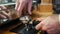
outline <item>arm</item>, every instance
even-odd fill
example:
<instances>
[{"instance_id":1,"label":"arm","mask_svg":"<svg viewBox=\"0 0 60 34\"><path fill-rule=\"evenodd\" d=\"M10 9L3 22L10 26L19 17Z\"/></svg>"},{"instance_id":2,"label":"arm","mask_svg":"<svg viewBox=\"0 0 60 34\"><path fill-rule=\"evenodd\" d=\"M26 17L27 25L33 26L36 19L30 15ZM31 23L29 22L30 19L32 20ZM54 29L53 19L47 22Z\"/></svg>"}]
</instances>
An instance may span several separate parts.
<instances>
[{"instance_id":1,"label":"arm","mask_svg":"<svg viewBox=\"0 0 60 34\"><path fill-rule=\"evenodd\" d=\"M60 22L60 13L59 15L59 24Z\"/></svg>"}]
</instances>

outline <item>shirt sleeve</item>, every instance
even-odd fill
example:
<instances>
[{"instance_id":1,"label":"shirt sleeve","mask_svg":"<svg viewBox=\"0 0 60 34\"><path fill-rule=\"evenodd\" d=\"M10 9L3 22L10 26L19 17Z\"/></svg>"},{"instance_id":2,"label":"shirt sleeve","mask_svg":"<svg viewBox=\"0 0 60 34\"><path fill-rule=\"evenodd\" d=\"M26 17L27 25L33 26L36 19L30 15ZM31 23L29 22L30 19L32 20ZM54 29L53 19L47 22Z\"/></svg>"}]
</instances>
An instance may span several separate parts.
<instances>
[{"instance_id":1,"label":"shirt sleeve","mask_svg":"<svg viewBox=\"0 0 60 34\"><path fill-rule=\"evenodd\" d=\"M60 14L60 0L53 0L52 2L53 6L54 14Z\"/></svg>"}]
</instances>

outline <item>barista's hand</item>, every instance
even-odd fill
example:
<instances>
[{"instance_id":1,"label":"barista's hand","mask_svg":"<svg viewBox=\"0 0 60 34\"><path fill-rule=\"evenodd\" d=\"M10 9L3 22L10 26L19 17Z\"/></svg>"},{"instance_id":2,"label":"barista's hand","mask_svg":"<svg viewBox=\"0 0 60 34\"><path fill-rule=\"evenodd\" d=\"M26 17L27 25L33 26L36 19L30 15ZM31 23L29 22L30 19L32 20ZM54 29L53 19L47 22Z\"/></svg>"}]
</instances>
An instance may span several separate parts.
<instances>
[{"instance_id":1,"label":"barista's hand","mask_svg":"<svg viewBox=\"0 0 60 34\"><path fill-rule=\"evenodd\" d=\"M10 12L8 13L4 11L3 11L1 12L0 13L0 18L10 18Z\"/></svg>"},{"instance_id":2,"label":"barista's hand","mask_svg":"<svg viewBox=\"0 0 60 34\"><path fill-rule=\"evenodd\" d=\"M60 34L60 24L58 19L58 15L54 15L54 16L47 17L47 18L42 20L42 22L40 18L37 19L40 21L41 21L36 27L37 30L42 30L47 31L48 34Z\"/></svg>"},{"instance_id":3,"label":"barista's hand","mask_svg":"<svg viewBox=\"0 0 60 34\"><path fill-rule=\"evenodd\" d=\"M10 12L6 11L0 11L0 18L10 18ZM0 10L2 10L7 9L5 6L0 6Z\"/></svg>"}]
</instances>

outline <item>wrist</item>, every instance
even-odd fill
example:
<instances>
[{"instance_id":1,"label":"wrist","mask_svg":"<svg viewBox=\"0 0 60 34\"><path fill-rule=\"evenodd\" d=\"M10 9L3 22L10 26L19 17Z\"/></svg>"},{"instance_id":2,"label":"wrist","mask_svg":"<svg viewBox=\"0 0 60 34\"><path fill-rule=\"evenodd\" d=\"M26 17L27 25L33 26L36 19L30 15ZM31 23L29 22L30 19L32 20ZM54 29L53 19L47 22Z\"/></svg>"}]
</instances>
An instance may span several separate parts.
<instances>
[{"instance_id":1,"label":"wrist","mask_svg":"<svg viewBox=\"0 0 60 34\"><path fill-rule=\"evenodd\" d=\"M60 14L55 14L54 13L53 18L59 22L60 25Z\"/></svg>"},{"instance_id":2,"label":"wrist","mask_svg":"<svg viewBox=\"0 0 60 34\"><path fill-rule=\"evenodd\" d=\"M54 14L50 17L53 19L57 21L58 23L59 21L59 14Z\"/></svg>"}]
</instances>

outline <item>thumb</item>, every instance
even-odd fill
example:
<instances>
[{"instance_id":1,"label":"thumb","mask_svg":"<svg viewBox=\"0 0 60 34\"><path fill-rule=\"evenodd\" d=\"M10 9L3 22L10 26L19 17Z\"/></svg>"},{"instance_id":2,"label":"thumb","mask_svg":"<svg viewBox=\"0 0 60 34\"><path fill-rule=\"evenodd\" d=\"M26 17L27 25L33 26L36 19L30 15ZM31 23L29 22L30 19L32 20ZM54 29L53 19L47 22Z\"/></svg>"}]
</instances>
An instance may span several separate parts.
<instances>
[{"instance_id":1,"label":"thumb","mask_svg":"<svg viewBox=\"0 0 60 34\"><path fill-rule=\"evenodd\" d=\"M43 23L41 22L37 25L36 25L35 29L38 30L42 29Z\"/></svg>"}]
</instances>

